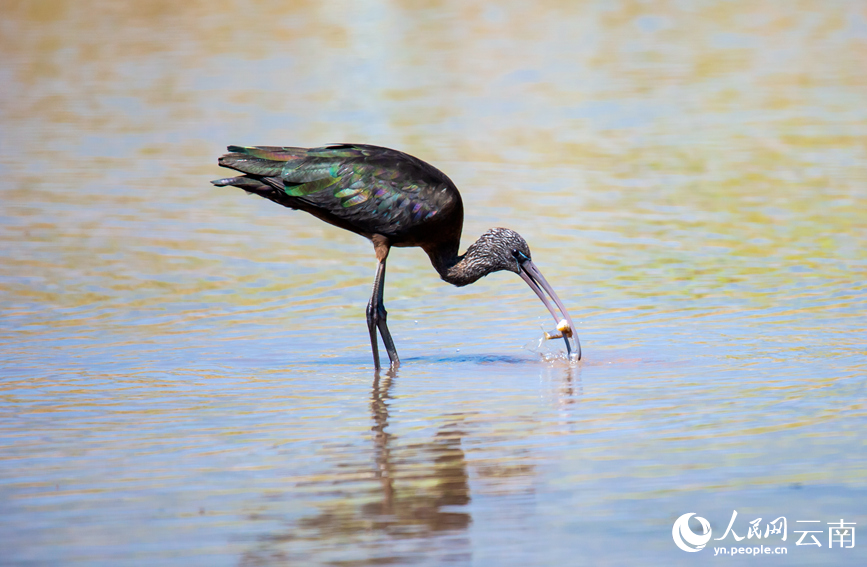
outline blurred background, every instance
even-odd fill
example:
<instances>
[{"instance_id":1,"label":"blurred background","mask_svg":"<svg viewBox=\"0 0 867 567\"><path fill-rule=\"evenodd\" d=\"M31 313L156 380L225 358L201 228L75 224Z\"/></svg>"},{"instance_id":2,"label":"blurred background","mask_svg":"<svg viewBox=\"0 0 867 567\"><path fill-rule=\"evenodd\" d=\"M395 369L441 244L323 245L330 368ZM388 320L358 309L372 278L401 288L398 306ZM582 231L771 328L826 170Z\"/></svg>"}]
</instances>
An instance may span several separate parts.
<instances>
[{"instance_id":1,"label":"blurred background","mask_svg":"<svg viewBox=\"0 0 867 567\"><path fill-rule=\"evenodd\" d=\"M795 547L796 520L867 522L865 334L867 257L867 9L861 1L536 2L392 1L388 2L3 0L0 46L0 565L301 565L434 564L518 565L666 563L692 566L714 552L683 553L672 542L671 525L684 512L706 517L719 538L737 509L736 532L743 536L754 518L789 518L788 556L762 558L778 565L864 565L865 550ZM537 346L548 314L528 288L510 273L496 274L459 290L441 282L420 249L393 250L385 306L404 366L396 374L374 377L364 316L376 264L370 242L303 214L207 181L225 176L215 162L228 144L315 146L336 142L370 143L404 150L443 169L462 191L465 208L464 247L492 225L519 230L578 324L586 358L578 367L559 363Z\"/></svg>"}]
</instances>

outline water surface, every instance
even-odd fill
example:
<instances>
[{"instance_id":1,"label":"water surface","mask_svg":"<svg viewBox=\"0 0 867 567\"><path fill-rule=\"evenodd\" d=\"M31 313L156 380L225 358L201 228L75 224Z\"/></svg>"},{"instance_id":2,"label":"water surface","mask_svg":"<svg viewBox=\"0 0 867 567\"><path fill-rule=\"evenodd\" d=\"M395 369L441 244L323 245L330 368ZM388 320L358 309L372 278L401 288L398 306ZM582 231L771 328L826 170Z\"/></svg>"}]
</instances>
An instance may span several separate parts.
<instances>
[{"instance_id":1,"label":"water surface","mask_svg":"<svg viewBox=\"0 0 867 567\"><path fill-rule=\"evenodd\" d=\"M788 540L761 539L788 554L752 560L777 565L864 565L867 492L865 341L867 242L867 14L860 2L729 2L500 4L389 2L119 3L43 1L6 6L0 34L0 121L0 565L547 565L702 564L733 535L694 554L678 550L670 535L675 518L694 511L721 537L735 509L734 533L745 536L753 519L788 518ZM370 242L266 201L206 183L224 175L214 162L227 144L319 145L344 140L401 148L442 168L462 190L466 212L464 247L491 225L519 230L578 325L586 359L578 366L546 361L534 349L541 330L552 326L542 305L516 276L501 272L460 290L441 282L419 249L394 249L390 257L385 306L404 365L395 373L373 374L364 313L376 264ZM828 548L827 522L857 522L854 548ZM799 520L820 520L822 548L796 545Z\"/></svg>"}]
</instances>

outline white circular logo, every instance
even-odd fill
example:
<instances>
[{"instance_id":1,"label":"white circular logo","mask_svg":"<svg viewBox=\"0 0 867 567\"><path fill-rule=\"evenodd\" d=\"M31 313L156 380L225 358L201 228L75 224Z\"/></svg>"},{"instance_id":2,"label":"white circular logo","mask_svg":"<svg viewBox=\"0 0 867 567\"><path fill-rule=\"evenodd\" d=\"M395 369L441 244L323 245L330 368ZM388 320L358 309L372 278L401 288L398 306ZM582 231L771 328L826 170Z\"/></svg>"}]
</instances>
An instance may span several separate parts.
<instances>
[{"instance_id":1,"label":"white circular logo","mask_svg":"<svg viewBox=\"0 0 867 567\"><path fill-rule=\"evenodd\" d=\"M688 513L679 517L674 523L672 530L673 539L676 545L684 551L691 552L697 552L704 548L711 537L711 529L708 521L702 517L696 516L695 518L701 524L703 531L702 535L698 535L692 532L688 524L689 519L696 513Z\"/></svg>"}]
</instances>

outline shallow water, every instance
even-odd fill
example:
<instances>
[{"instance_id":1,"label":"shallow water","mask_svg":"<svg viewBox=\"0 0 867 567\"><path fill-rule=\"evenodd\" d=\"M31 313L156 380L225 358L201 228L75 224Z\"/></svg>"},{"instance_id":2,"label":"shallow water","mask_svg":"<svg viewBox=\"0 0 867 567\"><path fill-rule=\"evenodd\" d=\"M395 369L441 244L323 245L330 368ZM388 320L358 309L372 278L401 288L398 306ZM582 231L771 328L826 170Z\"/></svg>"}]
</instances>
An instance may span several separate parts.
<instances>
[{"instance_id":1,"label":"shallow water","mask_svg":"<svg viewBox=\"0 0 867 567\"><path fill-rule=\"evenodd\" d=\"M860 2L710 2L693 4L571 3L541 5L444 3L112 3L39 1L4 7L0 72L0 303L0 565L166 565L399 564L548 565L701 564L721 545L787 547L787 555L757 560L780 565L864 565L867 492L865 317L867 313L867 105L867 13ZM404 365L395 373L373 374L364 314L376 264L369 242L300 213L206 182L224 175L214 162L227 144L318 145L343 140L401 148L442 168L462 190L466 212L464 247L489 226L509 226L528 239L535 261L571 310L586 356L578 366L544 359L533 348L553 323L531 291L513 274L497 273L461 290L440 282L421 250L395 249L390 257L385 306ZM734 510L736 535L784 515L789 536L712 541L698 553L684 553L671 540L674 520L690 511L709 520L714 538L722 537ZM854 548L828 547L827 523L857 522ZM795 545L805 520L820 521L822 547Z\"/></svg>"}]
</instances>

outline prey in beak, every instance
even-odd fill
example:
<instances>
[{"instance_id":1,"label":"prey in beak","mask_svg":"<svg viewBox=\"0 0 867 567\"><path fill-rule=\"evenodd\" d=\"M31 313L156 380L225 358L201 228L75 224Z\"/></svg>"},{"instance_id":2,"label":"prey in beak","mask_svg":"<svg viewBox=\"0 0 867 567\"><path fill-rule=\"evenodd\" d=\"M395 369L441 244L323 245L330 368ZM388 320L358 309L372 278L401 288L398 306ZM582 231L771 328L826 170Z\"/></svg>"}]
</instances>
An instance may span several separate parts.
<instances>
[{"instance_id":1,"label":"prey in beak","mask_svg":"<svg viewBox=\"0 0 867 567\"><path fill-rule=\"evenodd\" d=\"M555 291L550 285L530 258L522 252L515 250L513 254L518 262L520 269L519 275L525 281L541 300L552 316L557 324L557 328L566 344L567 352L570 358L575 357L577 361L581 359L581 347L571 318ZM559 310L561 315L558 315L551 303L549 296ZM574 349L570 341L574 339Z\"/></svg>"}]
</instances>

